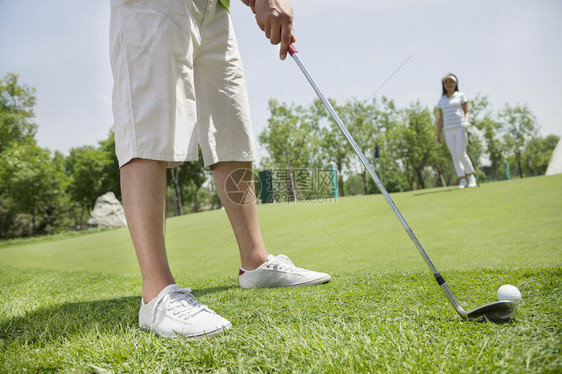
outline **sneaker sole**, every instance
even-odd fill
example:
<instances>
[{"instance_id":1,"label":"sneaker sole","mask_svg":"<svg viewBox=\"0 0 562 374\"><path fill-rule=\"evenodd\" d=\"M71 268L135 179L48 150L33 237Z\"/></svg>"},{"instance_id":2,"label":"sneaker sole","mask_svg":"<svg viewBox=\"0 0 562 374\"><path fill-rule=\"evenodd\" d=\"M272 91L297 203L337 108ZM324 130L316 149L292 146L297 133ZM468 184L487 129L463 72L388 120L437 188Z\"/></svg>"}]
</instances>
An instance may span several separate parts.
<instances>
[{"instance_id":1,"label":"sneaker sole","mask_svg":"<svg viewBox=\"0 0 562 374\"><path fill-rule=\"evenodd\" d=\"M161 334L147 327L140 326L141 329L146 330L157 335L157 336L170 339L179 339L200 340L214 337L218 335L226 332L232 328L232 323L227 325L213 331L206 333L195 335L186 335L179 333L175 332L174 334L167 335Z\"/></svg>"},{"instance_id":2,"label":"sneaker sole","mask_svg":"<svg viewBox=\"0 0 562 374\"><path fill-rule=\"evenodd\" d=\"M245 287L239 286L244 289L263 288L292 288L305 286L318 285L329 283L331 279L331 276L326 276L328 277L325 277L314 280L307 282L289 285L269 285L259 286L249 287Z\"/></svg>"}]
</instances>

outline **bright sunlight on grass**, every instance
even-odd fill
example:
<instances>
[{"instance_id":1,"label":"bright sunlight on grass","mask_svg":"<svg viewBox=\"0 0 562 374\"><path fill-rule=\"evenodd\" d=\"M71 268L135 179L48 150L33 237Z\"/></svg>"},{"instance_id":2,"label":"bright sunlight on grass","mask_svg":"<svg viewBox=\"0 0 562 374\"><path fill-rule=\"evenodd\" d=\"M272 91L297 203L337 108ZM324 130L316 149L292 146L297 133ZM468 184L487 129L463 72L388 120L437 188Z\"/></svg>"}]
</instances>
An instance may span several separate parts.
<instances>
[{"instance_id":1,"label":"bright sunlight on grass","mask_svg":"<svg viewBox=\"0 0 562 374\"><path fill-rule=\"evenodd\" d=\"M141 283L134 253L126 228L76 236L49 238L0 245L0 372L200 372L559 372L562 368L561 350L562 274L562 175L491 183L471 190L433 189L392 195L395 202L466 310L494 301L496 289L503 284L514 284L523 294L516 322L503 325L468 323L461 320L444 298L418 253L381 195L340 198L335 204L261 205L259 212L266 243L273 254L288 254L297 265L332 273L332 281L326 285L303 288L243 290L237 287L238 252L224 211L207 212L169 219L167 235L170 261L179 285L193 288L196 297L233 323L233 330L218 338L198 341L161 339L136 327Z\"/></svg>"}]
</instances>

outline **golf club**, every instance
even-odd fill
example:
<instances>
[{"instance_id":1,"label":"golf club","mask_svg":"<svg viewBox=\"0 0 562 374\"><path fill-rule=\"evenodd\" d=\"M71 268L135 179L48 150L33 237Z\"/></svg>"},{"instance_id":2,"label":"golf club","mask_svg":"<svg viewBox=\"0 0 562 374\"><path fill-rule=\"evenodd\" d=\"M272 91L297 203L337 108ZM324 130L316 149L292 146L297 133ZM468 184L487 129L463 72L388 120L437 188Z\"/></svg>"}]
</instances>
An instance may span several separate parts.
<instances>
[{"instance_id":1,"label":"golf club","mask_svg":"<svg viewBox=\"0 0 562 374\"><path fill-rule=\"evenodd\" d=\"M314 89L328 111L346 137L393 211L422 256L432 272L438 284L453 307L463 319L473 321L484 322L488 320L497 323L507 322L515 319L517 313L517 309L514 303L510 301L500 301L484 305L471 311L467 312L462 308L451 290L444 279L437 270L433 264L420 243L391 198L382 183L351 135L328 100L323 94L311 76L301 60L297 51L293 44L291 44L288 51L304 74Z\"/></svg>"}]
</instances>

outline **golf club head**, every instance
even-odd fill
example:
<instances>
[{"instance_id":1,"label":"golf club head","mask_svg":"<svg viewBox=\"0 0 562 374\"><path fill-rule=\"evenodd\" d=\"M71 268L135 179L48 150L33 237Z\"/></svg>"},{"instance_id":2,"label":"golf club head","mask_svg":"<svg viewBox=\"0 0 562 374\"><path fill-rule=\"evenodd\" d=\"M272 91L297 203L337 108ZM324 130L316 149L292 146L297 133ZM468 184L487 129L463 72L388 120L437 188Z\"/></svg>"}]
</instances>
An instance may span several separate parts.
<instances>
[{"instance_id":1,"label":"golf club head","mask_svg":"<svg viewBox=\"0 0 562 374\"><path fill-rule=\"evenodd\" d=\"M482 306L471 311L467 313L467 318L471 321L484 322L489 321L497 323L503 323L508 322L514 320L517 314L517 309L515 303L509 301L503 300L505 301L499 301Z\"/></svg>"}]
</instances>

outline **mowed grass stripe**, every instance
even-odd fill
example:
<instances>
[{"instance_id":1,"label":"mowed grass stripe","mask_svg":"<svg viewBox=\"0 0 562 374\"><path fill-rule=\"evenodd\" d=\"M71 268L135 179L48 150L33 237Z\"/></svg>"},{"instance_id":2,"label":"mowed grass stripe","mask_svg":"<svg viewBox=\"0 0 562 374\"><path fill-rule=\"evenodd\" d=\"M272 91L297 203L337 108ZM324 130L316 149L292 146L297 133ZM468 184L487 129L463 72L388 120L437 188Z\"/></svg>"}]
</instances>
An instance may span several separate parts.
<instances>
[{"instance_id":1,"label":"mowed grass stripe","mask_svg":"<svg viewBox=\"0 0 562 374\"><path fill-rule=\"evenodd\" d=\"M562 174L485 184L479 188L460 190L453 188L441 188L392 194L395 202L437 267L442 271L537 266L547 267L562 263ZM259 214L264 237L270 253L288 255L300 266L333 272L424 270L425 264L381 194L340 198L333 204L272 204L259 206ZM127 229L123 228L98 233L54 240L36 241L0 247L0 264L30 268L85 271L125 274L138 274L138 267ZM239 262L238 252L233 234L224 211L212 211L167 219L167 242L170 261L174 273L181 276L203 278L237 273Z\"/></svg>"}]
</instances>

